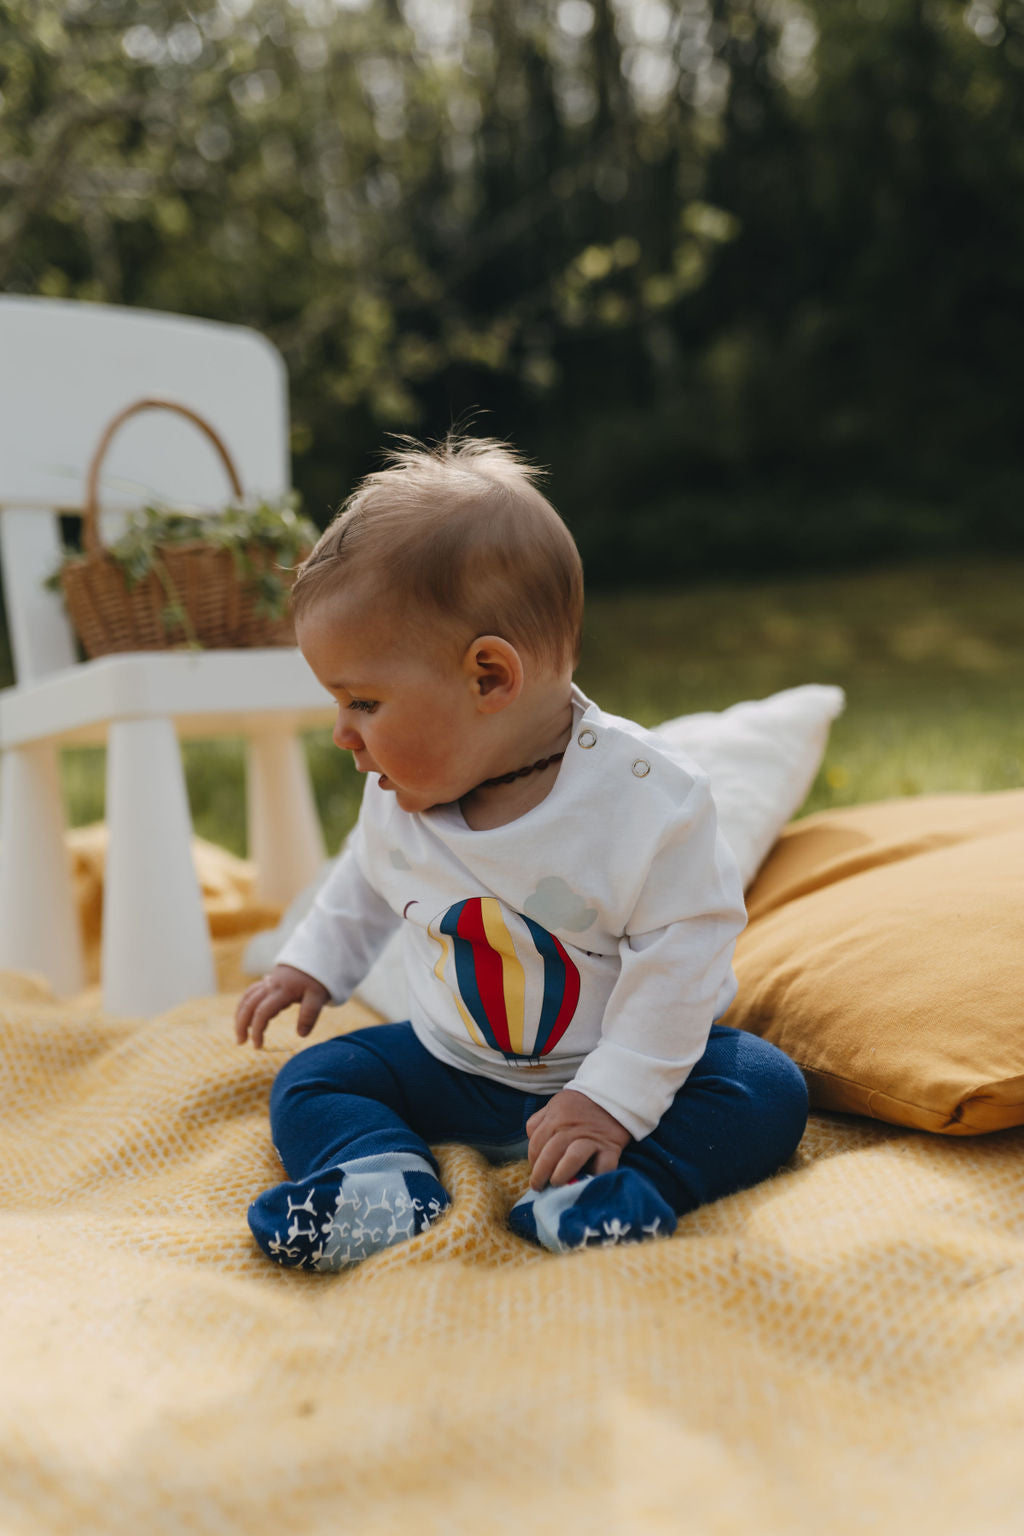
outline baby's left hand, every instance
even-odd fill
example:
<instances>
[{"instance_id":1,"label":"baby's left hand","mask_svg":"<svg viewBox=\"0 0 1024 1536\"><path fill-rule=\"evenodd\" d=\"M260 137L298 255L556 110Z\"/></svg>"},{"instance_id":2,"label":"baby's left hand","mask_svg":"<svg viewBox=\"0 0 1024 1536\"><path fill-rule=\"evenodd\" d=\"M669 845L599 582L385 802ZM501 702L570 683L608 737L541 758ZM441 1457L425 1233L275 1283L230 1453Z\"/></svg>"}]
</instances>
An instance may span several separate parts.
<instances>
[{"instance_id":1,"label":"baby's left hand","mask_svg":"<svg viewBox=\"0 0 1024 1536\"><path fill-rule=\"evenodd\" d=\"M609 1113L584 1094L570 1089L563 1089L554 1095L546 1105L531 1116L525 1127L529 1138L530 1186L537 1191L547 1184L563 1185L568 1183L590 1163L593 1174L608 1172L616 1169L622 1151L631 1139L630 1133Z\"/></svg>"}]
</instances>

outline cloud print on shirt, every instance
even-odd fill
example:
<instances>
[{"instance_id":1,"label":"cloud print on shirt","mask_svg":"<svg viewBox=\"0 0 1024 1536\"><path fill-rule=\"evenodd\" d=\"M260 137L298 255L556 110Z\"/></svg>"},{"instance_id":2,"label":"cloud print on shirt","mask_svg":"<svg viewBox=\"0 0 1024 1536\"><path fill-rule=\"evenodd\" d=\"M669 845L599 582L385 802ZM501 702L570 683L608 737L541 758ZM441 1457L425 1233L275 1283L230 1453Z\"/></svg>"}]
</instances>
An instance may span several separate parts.
<instances>
[{"instance_id":1,"label":"cloud print on shirt","mask_svg":"<svg viewBox=\"0 0 1024 1536\"><path fill-rule=\"evenodd\" d=\"M560 929L567 932L581 933L591 926L598 916L598 909L587 906L584 899L559 877L548 876L540 880L535 891L526 901L522 908L524 914L549 929Z\"/></svg>"}]
</instances>

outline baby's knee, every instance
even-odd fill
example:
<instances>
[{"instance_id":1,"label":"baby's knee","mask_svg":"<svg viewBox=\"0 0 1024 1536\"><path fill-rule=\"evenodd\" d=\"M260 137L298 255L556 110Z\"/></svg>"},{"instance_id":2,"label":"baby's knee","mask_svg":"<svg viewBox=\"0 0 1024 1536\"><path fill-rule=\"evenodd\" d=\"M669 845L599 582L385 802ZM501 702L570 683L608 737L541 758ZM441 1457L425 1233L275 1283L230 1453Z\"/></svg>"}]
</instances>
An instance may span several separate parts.
<instances>
[{"instance_id":1,"label":"baby's knee","mask_svg":"<svg viewBox=\"0 0 1024 1536\"><path fill-rule=\"evenodd\" d=\"M363 1047L358 1032L316 1044L299 1051L282 1066L273 1084L270 1099L271 1128L274 1132L293 1115L304 1115L311 1100L321 1096L347 1093L374 1098L383 1096L388 1074L378 1056Z\"/></svg>"},{"instance_id":2,"label":"baby's knee","mask_svg":"<svg viewBox=\"0 0 1024 1536\"><path fill-rule=\"evenodd\" d=\"M339 1079L337 1053L331 1048L336 1047L337 1041L326 1041L300 1050L281 1067L272 1086L270 1100L270 1113L272 1126L288 1116L289 1112L303 1104L310 1095L336 1090Z\"/></svg>"},{"instance_id":3,"label":"baby's knee","mask_svg":"<svg viewBox=\"0 0 1024 1536\"><path fill-rule=\"evenodd\" d=\"M771 1161L782 1163L792 1155L805 1130L809 1108L807 1087L800 1068L779 1048L753 1034L723 1026L715 1026L703 1066L709 1068L719 1089L725 1087L731 1100L734 1132L738 1135L748 1134L763 1147Z\"/></svg>"},{"instance_id":4,"label":"baby's knee","mask_svg":"<svg viewBox=\"0 0 1024 1536\"><path fill-rule=\"evenodd\" d=\"M809 1110L809 1099L807 1085L800 1068L780 1049L758 1037L750 1037L752 1050L756 1051L758 1094L762 1109L771 1126L779 1160L786 1161L796 1149L805 1131Z\"/></svg>"}]
</instances>

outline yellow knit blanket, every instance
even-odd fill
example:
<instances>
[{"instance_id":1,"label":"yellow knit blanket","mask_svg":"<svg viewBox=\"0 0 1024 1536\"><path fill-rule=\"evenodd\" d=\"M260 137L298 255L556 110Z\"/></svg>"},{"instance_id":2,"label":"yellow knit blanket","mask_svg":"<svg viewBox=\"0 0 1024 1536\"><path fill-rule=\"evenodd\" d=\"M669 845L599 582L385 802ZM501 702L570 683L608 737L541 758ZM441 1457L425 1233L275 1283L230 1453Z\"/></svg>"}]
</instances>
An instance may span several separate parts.
<instances>
[{"instance_id":1,"label":"yellow knit blanket","mask_svg":"<svg viewBox=\"0 0 1024 1536\"><path fill-rule=\"evenodd\" d=\"M504 1216L525 1185L525 1164L495 1171L470 1149L440 1149L454 1209L429 1232L337 1277L281 1271L260 1256L244 1222L247 1200L280 1173L267 1136L266 1097L273 1074L295 1043L290 1020L279 1021L264 1054L236 1047L230 1032L242 936L269 917L250 906L247 866L206 847L199 854L225 991L155 1019L111 1021L91 993L63 1005L27 976L0 976L0 1266L0 1530L7 1536L221 1533L627 1533L788 1536L945 1529L973 1536L1020 1531L1024 1415L1024 1138L1015 1130L962 1142L841 1116L814 1116L794 1164L769 1183L686 1217L672 1240L554 1258L508 1233ZM85 929L95 940L102 865L101 834L75 835ZM316 1038L368 1021L352 1006L326 1014Z\"/></svg>"}]
</instances>

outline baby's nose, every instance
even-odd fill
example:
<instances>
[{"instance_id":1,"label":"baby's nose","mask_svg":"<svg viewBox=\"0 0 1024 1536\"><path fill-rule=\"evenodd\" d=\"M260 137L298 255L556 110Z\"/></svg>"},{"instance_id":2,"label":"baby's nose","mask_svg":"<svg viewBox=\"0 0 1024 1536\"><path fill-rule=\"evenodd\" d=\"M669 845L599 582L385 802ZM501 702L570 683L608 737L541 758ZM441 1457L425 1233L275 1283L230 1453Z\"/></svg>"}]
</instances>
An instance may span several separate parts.
<instances>
[{"instance_id":1,"label":"baby's nose","mask_svg":"<svg viewBox=\"0 0 1024 1536\"><path fill-rule=\"evenodd\" d=\"M363 745L362 739L359 734L343 716L339 710L334 727L332 738L336 746L343 750L357 751L361 749Z\"/></svg>"}]
</instances>

